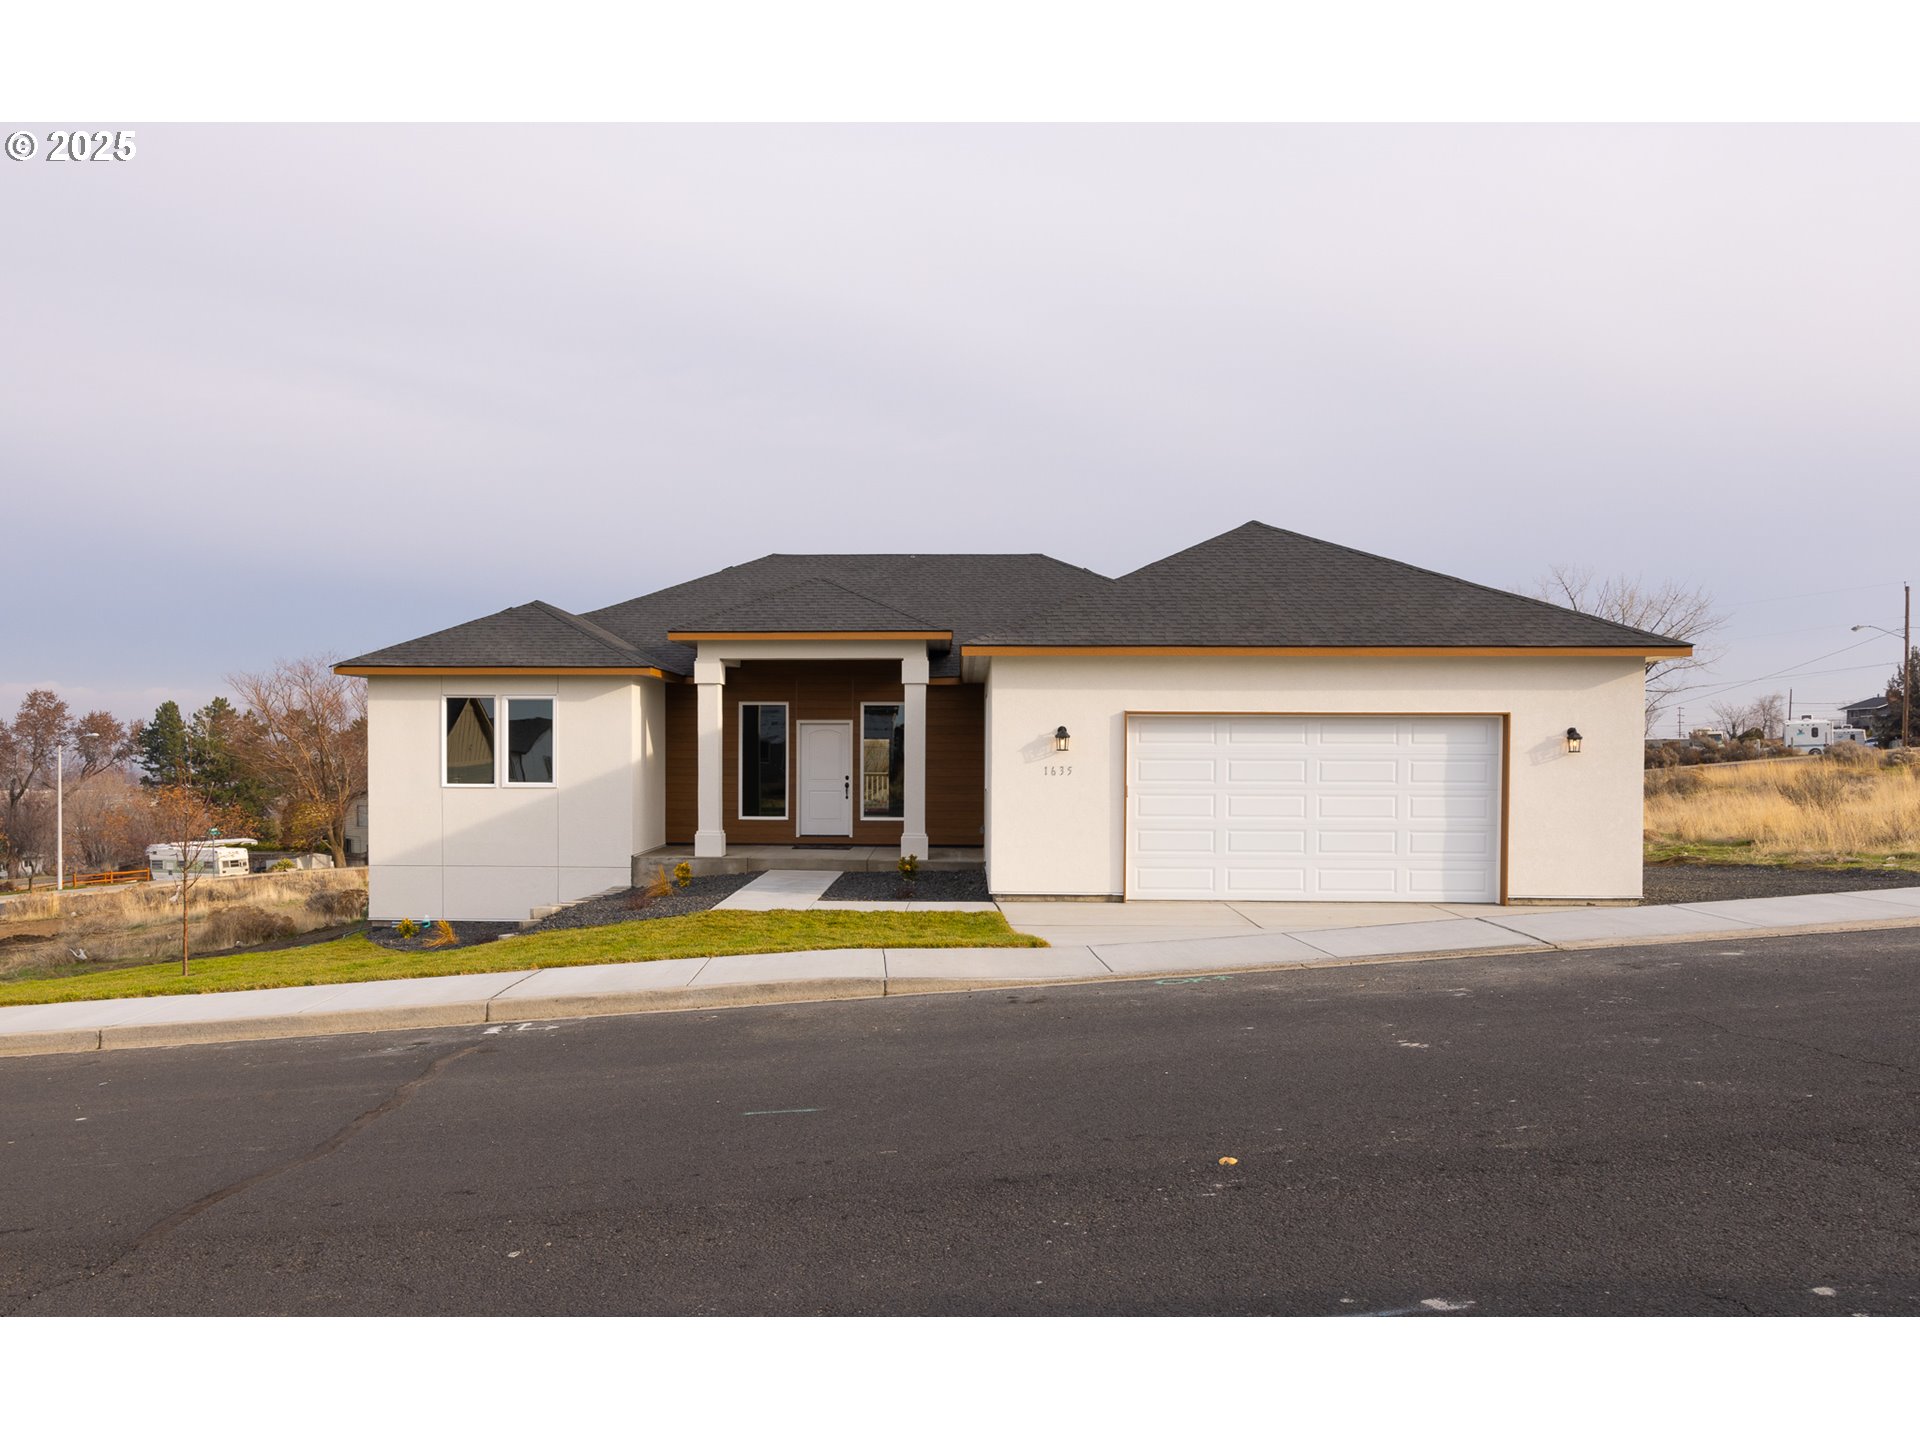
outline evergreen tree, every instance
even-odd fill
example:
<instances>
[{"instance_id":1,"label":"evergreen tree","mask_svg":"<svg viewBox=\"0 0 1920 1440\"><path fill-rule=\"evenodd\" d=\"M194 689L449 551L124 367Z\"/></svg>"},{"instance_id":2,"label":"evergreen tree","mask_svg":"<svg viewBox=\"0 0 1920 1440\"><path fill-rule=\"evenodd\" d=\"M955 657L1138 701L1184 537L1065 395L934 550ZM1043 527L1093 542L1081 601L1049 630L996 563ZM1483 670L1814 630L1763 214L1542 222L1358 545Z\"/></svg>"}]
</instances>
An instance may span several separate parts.
<instances>
[{"instance_id":1,"label":"evergreen tree","mask_svg":"<svg viewBox=\"0 0 1920 1440\"><path fill-rule=\"evenodd\" d=\"M149 787L185 784L188 778L190 760L187 728L177 703L169 699L158 707L151 722L141 728L136 738L135 761L143 776L143 783Z\"/></svg>"},{"instance_id":2,"label":"evergreen tree","mask_svg":"<svg viewBox=\"0 0 1920 1440\"><path fill-rule=\"evenodd\" d=\"M247 765L240 744L247 719L223 697L215 697L209 704L193 714L186 731L187 752L191 768L191 784L207 803L216 807L241 810L258 820L266 814L267 789Z\"/></svg>"},{"instance_id":3,"label":"evergreen tree","mask_svg":"<svg viewBox=\"0 0 1920 1440\"><path fill-rule=\"evenodd\" d=\"M1888 707L1879 718L1875 730L1875 737L1884 745L1898 742L1901 735L1902 705L1906 676L1897 667L1887 682L1885 691ZM1915 708L1911 720L1914 742L1920 745L1920 693L1916 693L1914 700ZM1920 647L1915 647L1909 657L1907 669L1911 671L1916 684L1920 686Z\"/></svg>"}]
</instances>

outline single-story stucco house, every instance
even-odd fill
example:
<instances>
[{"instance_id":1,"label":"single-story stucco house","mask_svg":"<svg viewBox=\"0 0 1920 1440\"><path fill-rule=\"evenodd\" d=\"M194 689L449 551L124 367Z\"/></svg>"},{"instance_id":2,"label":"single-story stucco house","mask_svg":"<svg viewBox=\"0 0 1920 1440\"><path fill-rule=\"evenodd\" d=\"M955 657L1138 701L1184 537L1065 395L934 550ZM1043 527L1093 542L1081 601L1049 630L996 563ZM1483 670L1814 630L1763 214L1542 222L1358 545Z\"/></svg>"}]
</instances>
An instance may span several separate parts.
<instances>
[{"instance_id":1,"label":"single-story stucco house","mask_svg":"<svg viewBox=\"0 0 1920 1440\"><path fill-rule=\"evenodd\" d=\"M1115 580L1039 554L772 555L583 615L536 601L356 658L337 668L368 679L371 915L503 919L626 883L640 854L724 857L730 846L894 846L916 856L977 853L998 897L1497 902L1634 899L1640 896L1645 665L1690 650L1668 638L1259 523L1250 523Z\"/></svg>"}]
</instances>

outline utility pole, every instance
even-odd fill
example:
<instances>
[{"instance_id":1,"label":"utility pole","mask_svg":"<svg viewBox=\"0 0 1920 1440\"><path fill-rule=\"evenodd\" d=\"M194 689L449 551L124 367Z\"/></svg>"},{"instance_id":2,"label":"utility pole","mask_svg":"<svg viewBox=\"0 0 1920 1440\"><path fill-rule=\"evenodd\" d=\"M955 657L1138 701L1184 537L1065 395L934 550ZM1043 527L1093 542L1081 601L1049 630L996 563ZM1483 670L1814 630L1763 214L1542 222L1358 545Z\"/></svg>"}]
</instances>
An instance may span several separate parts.
<instances>
[{"instance_id":1,"label":"utility pole","mask_svg":"<svg viewBox=\"0 0 1920 1440\"><path fill-rule=\"evenodd\" d=\"M1911 695L1913 680L1911 627L1911 583L1904 583L1902 717L1901 741L1903 750L1911 745L1910 719L1911 713Z\"/></svg>"},{"instance_id":2,"label":"utility pole","mask_svg":"<svg viewBox=\"0 0 1920 1440\"><path fill-rule=\"evenodd\" d=\"M63 773L65 741L63 738L57 747L56 758L56 892L64 890L64 825L63 802Z\"/></svg>"}]
</instances>

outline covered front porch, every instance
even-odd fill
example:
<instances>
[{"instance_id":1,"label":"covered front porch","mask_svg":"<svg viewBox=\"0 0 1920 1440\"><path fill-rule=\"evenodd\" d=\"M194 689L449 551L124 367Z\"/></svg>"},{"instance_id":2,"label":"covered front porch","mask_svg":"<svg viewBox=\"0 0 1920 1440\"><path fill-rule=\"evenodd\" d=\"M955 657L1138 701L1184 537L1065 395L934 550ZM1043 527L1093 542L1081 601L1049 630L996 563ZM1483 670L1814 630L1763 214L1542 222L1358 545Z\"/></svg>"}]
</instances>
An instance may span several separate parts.
<instances>
[{"instance_id":1,"label":"covered front porch","mask_svg":"<svg viewBox=\"0 0 1920 1440\"><path fill-rule=\"evenodd\" d=\"M732 844L722 856L706 857L696 855L690 847L668 845L633 857L633 884L644 887L663 867L670 872L680 863L687 863L694 875L735 874L766 870L795 870L847 872L896 870L901 851L897 845L851 845L843 846ZM984 851L979 848L933 846L930 854L920 859L923 871L960 871L982 866Z\"/></svg>"},{"instance_id":2,"label":"covered front porch","mask_svg":"<svg viewBox=\"0 0 1920 1440\"><path fill-rule=\"evenodd\" d=\"M899 639L701 638L692 683L667 686L665 723L666 845L636 858L636 874L685 861L698 873L735 873L751 869L892 869L903 855L915 855L927 869L980 865L984 840L984 687L931 677L925 638Z\"/></svg>"}]
</instances>

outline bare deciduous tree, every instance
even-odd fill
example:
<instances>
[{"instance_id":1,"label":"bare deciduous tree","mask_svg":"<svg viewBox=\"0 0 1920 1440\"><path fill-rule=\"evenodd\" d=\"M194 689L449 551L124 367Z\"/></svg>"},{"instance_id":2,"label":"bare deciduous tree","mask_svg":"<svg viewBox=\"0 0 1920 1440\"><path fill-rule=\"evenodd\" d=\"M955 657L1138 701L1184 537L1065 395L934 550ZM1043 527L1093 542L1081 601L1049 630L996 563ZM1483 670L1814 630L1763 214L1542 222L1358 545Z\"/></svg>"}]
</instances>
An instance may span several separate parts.
<instances>
[{"instance_id":1,"label":"bare deciduous tree","mask_svg":"<svg viewBox=\"0 0 1920 1440\"><path fill-rule=\"evenodd\" d=\"M4 847L7 877L10 882L18 876L31 819L29 793L52 773L59 747L68 739L72 727L69 707L51 690L35 689L26 694L12 723L0 721L0 819L0 847Z\"/></svg>"},{"instance_id":2,"label":"bare deciduous tree","mask_svg":"<svg viewBox=\"0 0 1920 1440\"><path fill-rule=\"evenodd\" d=\"M1753 725L1759 729L1764 737L1771 739L1783 739L1786 720L1786 701L1784 696L1776 692L1751 701Z\"/></svg>"},{"instance_id":3,"label":"bare deciduous tree","mask_svg":"<svg viewBox=\"0 0 1920 1440\"><path fill-rule=\"evenodd\" d=\"M245 813L212 805L189 784L159 786L150 794L154 827L163 838L162 843L176 846L180 870L178 897L181 908L181 976L189 974L190 954L190 895L202 875L201 862L223 842L223 831L246 823Z\"/></svg>"},{"instance_id":4,"label":"bare deciduous tree","mask_svg":"<svg viewBox=\"0 0 1920 1440\"><path fill-rule=\"evenodd\" d=\"M282 662L263 675L243 674L228 678L248 715L235 742L249 766L293 804L317 808L326 818L327 844L336 865L345 865L345 820L354 799L366 789L367 766L365 681L332 673L333 656Z\"/></svg>"},{"instance_id":5,"label":"bare deciduous tree","mask_svg":"<svg viewBox=\"0 0 1920 1440\"><path fill-rule=\"evenodd\" d=\"M1753 703L1746 700L1722 700L1714 703L1708 711L1718 729L1723 729L1730 738L1737 739L1755 726Z\"/></svg>"},{"instance_id":6,"label":"bare deciduous tree","mask_svg":"<svg viewBox=\"0 0 1920 1440\"><path fill-rule=\"evenodd\" d=\"M1673 699L1689 689L1688 676L1717 662L1719 652L1705 645L1727 618L1716 610L1710 596L1703 589L1690 589L1673 581L1651 586L1634 576L1596 577L1590 569L1556 564L1534 588L1535 595L1554 604L1694 645L1693 656L1649 661L1646 676L1646 733L1652 734L1657 716Z\"/></svg>"}]
</instances>

